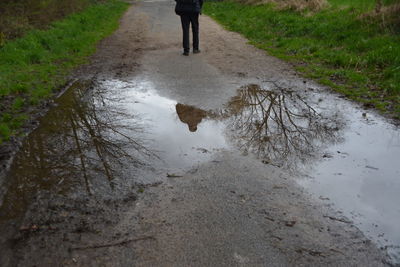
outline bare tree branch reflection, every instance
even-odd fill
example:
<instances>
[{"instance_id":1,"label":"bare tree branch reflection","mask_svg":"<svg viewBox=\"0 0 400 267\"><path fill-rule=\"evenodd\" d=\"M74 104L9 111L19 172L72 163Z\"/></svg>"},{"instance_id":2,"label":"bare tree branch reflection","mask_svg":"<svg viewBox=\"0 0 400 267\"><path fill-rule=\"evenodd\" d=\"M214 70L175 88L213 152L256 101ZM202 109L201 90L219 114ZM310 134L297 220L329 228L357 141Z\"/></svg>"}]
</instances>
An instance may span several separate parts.
<instances>
[{"instance_id":1,"label":"bare tree branch reflection","mask_svg":"<svg viewBox=\"0 0 400 267\"><path fill-rule=\"evenodd\" d=\"M90 196L95 190L113 190L115 185L115 177L119 177L122 170L128 166L137 167L144 164L149 157L157 156L145 147L144 141L139 138L144 130L135 124L135 118L130 118L125 115L116 104L117 98L113 98L99 90L86 90L90 85L83 83L77 83L56 101L58 105L41 120L41 127L34 131L26 141L21 152L14 161L11 174L9 188L4 198L0 213L2 219L12 217L24 208L37 191L57 188L58 192L65 193L70 189L79 190L83 188Z\"/></svg>"},{"instance_id":2,"label":"bare tree branch reflection","mask_svg":"<svg viewBox=\"0 0 400 267\"><path fill-rule=\"evenodd\" d=\"M335 143L338 139L338 130L342 127L339 119L333 113L328 117L320 114L299 95L291 91L281 89L274 91L263 90L257 85L250 85L238 90L238 95L231 99L221 116L228 121L228 127L233 141L242 149L253 152L266 161L280 165L286 165L293 164L297 161L303 162L314 157L316 153L323 143Z\"/></svg>"},{"instance_id":3,"label":"bare tree branch reflection","mask_svg":"<svg viewBox=\"0 0 400 267\"><path fill-rule=\"evenodd\" d=\"M251 84L239 89L237 95L230 100L224 109L216 112L212 111L205 111L191 106L180 104L176 104L176 110L181 121L188 124L190 128L197 129L197 125L205 118L226 121L229 139L244 152L250 152L262 158L263 162L286 167L293 170L298 166L298 162L305 162L315 158L323 144L334 143L339 140L339 129L344 126L338 114L321 114L301 96L293 91L281 88L275 82L270 82L276 90L262 90L259 85Z\"/></svg>"}]
</instances>

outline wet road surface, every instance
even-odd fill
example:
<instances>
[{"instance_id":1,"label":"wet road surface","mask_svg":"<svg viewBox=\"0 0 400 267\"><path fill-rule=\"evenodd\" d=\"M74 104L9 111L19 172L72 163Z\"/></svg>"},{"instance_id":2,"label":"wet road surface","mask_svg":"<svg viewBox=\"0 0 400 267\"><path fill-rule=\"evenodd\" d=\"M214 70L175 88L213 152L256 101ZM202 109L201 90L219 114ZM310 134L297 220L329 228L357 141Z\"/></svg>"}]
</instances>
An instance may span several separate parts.
<instances>
[{"instance_id":1,"label":"wet road surface","mask_svg":"<svg viewBox=\"0 0 400 267\"><path fill-rule=\"evenodd\" d=\"M207 17L201 17L202 54L185 57L180 55L180 19L173 14L173 3L162 1L144 1L133 6L122 21L120 29L100 46L90 65L76 73L77 79L56 102L56 106L41 120L40 127L30 134L16 158L8 176L2 183L0 216L2 243L1 265L58 265L155 266L261 266L336 265L379 266L386 263L385 252L390 254L392 263L398 262L400 241L399 174L400 137L398 129L380 117L349 102L310 81L302 79L287 65L246 44L246 40L238 35L224 31Z\"/></svg>"}]
</instances>

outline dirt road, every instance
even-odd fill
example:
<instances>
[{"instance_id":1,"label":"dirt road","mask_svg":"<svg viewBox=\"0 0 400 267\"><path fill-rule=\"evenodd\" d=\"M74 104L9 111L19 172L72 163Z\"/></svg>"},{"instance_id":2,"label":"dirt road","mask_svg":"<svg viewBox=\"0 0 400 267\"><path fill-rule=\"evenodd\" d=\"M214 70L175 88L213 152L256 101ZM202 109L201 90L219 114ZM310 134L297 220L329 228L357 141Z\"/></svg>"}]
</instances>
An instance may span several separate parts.
<instances>
[{"instance_id":1,"label":"dirt road","mask_svg":"<svg viewBox=\"0 0 400 267\"><path fill-rule=\"evenodd\" d=\"M133 4L122 20L120 29L101 43L90 63L76 71L69 89L57 100L56 105L41 121L41 126L30 135L14 162L4 186L0 208L1 266L385 266L387 261L386 255L343 215L324 202L314 199L295 182L295 177L318 158L329 157L323 153L329 145L341 142L346 122L341 113L325 108L321 95L328 99L336 97L314 83L297 75L290 66L249 45L243 37L223 29L208 17L201 16L201 54L181 56L181 36L179 18L173 14L173 1L141 1Z\"/></svg>"}]
</instances>

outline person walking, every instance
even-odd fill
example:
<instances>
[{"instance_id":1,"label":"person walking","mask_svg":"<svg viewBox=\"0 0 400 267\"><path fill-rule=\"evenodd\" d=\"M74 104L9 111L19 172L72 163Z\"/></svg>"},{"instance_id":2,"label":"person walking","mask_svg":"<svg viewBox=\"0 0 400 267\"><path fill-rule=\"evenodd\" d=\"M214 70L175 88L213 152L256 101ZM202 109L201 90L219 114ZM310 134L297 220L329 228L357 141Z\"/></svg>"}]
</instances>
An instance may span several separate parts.
<instances>
[{"instance_id":1,"label":"person walking","mask_svg":"<svg viewBox=\"0 0 400 267\"><path fill-rule=\"evenodd\" d=\"M193 47L193 53L200 53L199 46L199 14L201 14L201 10L203 5L203 0L176 0L175 13L180 16L181 20L183 35L183 48L184 50L183 55L188 56L190 51L189 36L189 29L191 24L192 29Z\"/></svg>"}]
</instances>

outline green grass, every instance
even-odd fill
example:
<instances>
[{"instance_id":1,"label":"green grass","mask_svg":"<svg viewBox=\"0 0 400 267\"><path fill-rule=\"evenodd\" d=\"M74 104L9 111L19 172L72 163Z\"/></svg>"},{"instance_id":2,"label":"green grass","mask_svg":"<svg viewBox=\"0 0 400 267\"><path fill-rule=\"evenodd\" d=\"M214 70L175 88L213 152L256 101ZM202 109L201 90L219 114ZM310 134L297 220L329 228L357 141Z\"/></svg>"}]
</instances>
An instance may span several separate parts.
<instances>
[{"instance_id":1,"label":"green grass","mask_svg":"<svg viewBox=\"0 0 400 267\"><path fill-rule=\"evenodd\" d=\"M40 103L53 95L54 91L65 83L65 77L77 66L86 62L89 55L95 52L97 42L110 34L118 27L118 20L129 4L115 0L111 0L100 4L93 5L81 12L71 15L60 21L53 22L48 30L32 30L20 38L13 41L6 42L0 49L0 143L18 134L21 126L28 115L24 113L29 107Z\"/></svg>"},{"instance_id":2,"label":"green grass","mask_svg":"<svg viewBox=\"0 0 400 267\"><path fill-rule=\"evenodd\" d=\"M249 39L251 43L260 48L267 50L270 54L291 62L308 77L315 79L352 99L359 101L400 118L400 36L388 28L383 29L377 20L370 19L360 19L360 15L365 11L365 0L353 1L345 7L349 0L331 0L332 7L313 14L306 11L302 13L291 10L277 10L272 4L252 6L231 2L207 2L204 8L205 13L214 18L227 28L240 33Z\"/></svg>"}]
</instances>

